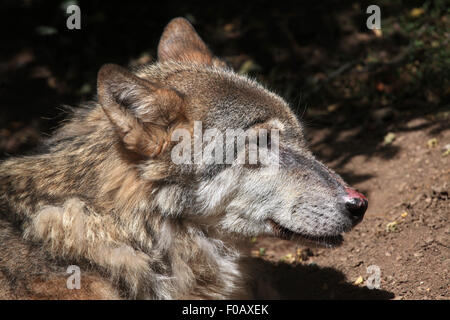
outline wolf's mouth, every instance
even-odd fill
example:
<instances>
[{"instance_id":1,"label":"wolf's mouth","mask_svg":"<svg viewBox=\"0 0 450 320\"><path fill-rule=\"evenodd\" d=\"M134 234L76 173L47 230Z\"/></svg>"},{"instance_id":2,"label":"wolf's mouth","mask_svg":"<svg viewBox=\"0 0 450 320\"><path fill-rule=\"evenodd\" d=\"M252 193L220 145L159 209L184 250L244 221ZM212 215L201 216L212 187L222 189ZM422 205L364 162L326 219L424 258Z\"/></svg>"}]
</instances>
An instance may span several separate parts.
<instances>
[{"instance_id":1,"label":"wolf's mouth","mask_svg":"<svg viewBox=\"0 0 450 320\"><path fill-rule=\"evenodd\" d=\"M268 219L273 231L276 236L283 239L288 240L300 241L306 244L311 245L321 246L328 247L335 247L340 245L343 243L343 239L342 235L338 234L339 235L333 235L315 236L299 233L292 231L282 226L271 219Z\"/></svg>"}]
</instances>

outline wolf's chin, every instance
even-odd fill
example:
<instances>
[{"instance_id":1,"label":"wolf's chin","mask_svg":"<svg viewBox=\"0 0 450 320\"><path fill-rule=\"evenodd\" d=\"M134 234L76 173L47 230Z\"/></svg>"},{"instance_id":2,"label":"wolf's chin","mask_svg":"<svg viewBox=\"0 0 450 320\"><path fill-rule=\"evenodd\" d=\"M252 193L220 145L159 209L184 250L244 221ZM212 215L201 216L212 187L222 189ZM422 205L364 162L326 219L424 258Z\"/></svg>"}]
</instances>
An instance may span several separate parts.
<instances>
[{"instance_id":1,"label":"wolf's chin","mask_svg":"<svg viewBox=\"0 0 450 320\"><path fill-rule=\"evenodd\" d=\"M330 248L335 247L342 245L343 241L343 236L340 234L334 235L330 235L316 236L295 232L287 228L282 226L271 219L268 219L268 221L271 226L275 236L283 239L292 241L296 241L309 246L326 247Z\"/></svg>"}]
</instances>

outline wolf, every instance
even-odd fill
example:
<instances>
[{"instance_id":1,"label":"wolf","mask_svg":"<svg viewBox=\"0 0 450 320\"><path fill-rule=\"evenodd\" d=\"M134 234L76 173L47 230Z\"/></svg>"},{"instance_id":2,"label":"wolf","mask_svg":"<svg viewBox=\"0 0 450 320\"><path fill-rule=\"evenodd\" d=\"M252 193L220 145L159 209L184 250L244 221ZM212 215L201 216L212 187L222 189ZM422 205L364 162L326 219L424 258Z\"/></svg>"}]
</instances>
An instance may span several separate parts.
<instances>
[{"instance_id":1,"label":"wolf","mask_svg":"<svg viewBox=\"0 0 450 320\"><path fill-rule=\"evenodd\" d=\"M9 299L231 299L252 297L252 291L247 284L248 276L243 260L245 239L256 236L274 236L307 244L332 247L343 243L342 235L362 220L368 204L366 197L346 184L341 177L316 159L308 149L302 125L283 99L252 79L236 73L212 53L188 21L182 18L175 18L166 27L159 42L157 62L130 71L117 65L106 64L98 71L96 99L73 110L73 115L33 154L4 160L0 165L0 298ZM202 162L182 164L173 162L174 134L178 129L194 133L194 122L201 122L203 130L214 128L225 133L226 129L255 130L276 130L279 134L276 167L260 162L249 164ZM74 264L81 267L81 290L69 290L66 286L66 267Z\"/></svg>"}]
</instances>

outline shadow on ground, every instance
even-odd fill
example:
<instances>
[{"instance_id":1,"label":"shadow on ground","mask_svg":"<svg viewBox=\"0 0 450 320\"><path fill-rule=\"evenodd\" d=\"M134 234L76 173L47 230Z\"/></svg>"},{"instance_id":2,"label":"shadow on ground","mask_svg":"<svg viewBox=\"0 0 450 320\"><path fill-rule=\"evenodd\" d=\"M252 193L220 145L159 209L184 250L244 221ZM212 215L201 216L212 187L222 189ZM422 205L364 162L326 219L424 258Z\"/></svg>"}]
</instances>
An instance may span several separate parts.
<instances>
[{"instance_id":1,"label":"shadow on ground","mask_svg":"<svg viewBox=\"0 0 450 320\"><path fill-rule=\"evenodd\" d=\"M394 298L394 294L388 291L376 289L368 289L365 285L364 287L348 283L345 275L341 272L333 268L303 265L300 264L294 265L283 263L274 263L257 258L248 258L248 263L252 265L257 270L256 274L260 275L264 275L262 281L273 283L273 287L282 299L307 299L311 300L322 299L347 299L351 300L355 299L369 300L374 299L379 300L390 299ZM265 297L268 293L264 286L256 290L258 295Z\"/></svg>"}]
</instances>

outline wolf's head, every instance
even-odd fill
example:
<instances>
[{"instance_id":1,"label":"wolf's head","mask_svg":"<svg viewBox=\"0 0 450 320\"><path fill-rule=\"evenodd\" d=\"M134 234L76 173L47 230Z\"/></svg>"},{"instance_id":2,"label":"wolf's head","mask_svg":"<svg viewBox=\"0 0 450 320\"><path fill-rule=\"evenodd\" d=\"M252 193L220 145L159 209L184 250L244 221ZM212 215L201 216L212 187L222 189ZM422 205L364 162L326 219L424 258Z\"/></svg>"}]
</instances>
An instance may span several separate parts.
<instances>
[{"instance_id":1,"label":"wolf's head","mask_svg":"<svg viewBox=\"0 0 450 320\"><path fill-rule=\"evenodd\" d=\"M153 206L163 215L176 219L198 219L223 232L248 236L271 235L329 245L338 245L342 240L340 234L349 230L361 221L367 208L367 198L348 186L337 174L315 159L307 148L301 125L284 100L249 78L238 75L212 54L190 24L180 17L171 21L164 31L158 47L158 63L140 68L133 73L114 65L106 65L100 69L98 80L98 97L105 114L117 134L123 152L140 173L140 178L152 184L154 192L148 197L153 199ZM249 159L254 150L264 151L268 162L258 158L250 164ZM245 144L237 143L244 136ZM228 140L232 131L236 136ZM240 154L247 160L240 162Z\"/></svg>"}]
</instances>

